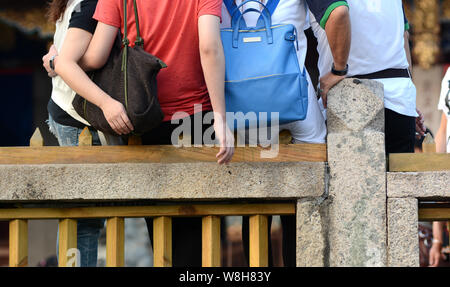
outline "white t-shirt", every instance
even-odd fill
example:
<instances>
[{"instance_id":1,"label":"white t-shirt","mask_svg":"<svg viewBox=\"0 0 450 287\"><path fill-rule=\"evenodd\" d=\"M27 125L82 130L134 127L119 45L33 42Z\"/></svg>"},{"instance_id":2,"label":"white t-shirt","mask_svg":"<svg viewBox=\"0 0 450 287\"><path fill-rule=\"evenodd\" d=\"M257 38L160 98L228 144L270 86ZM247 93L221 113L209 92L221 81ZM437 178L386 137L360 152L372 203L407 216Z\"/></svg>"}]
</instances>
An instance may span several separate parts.
<instances>
[{"instance_id":1,"label":"white t-shirt","mask_svg":"<svg viewBox=\"0 0 450 287\"><path fill-rule=\"evenodd\" d=\"M441 110L447 117L447 124L446 135L445 137L447 141L447 152L450 153L450 139L449 141L450 133L450 113L449 108L446 104L446 97L449 90L450 72L450 68L448 68L446 73L442 81L441 91L440 98L438 106L438 110Z\"/></svg>"},{"instance_id":2,"label":"white t-shirt","mask_svg":"<svg viewBox=\"0 0 450 287\"><path fill-rule=\"evenodd\" d=\"M405 21L401 0L348 0L352 31L352 43L348 62L349 68L348 76L369 74L387 69L405 69L409 67L404 46ZM416 117L416 89L411 79L407 78L376 79L384 85L385 107L403 115ZM320 26L314 15L310 13L311 26L318 41L319 60L318 64L320 75L323 76L331 70L333 59L325 32Z\"/></svg>"}]
</instances>

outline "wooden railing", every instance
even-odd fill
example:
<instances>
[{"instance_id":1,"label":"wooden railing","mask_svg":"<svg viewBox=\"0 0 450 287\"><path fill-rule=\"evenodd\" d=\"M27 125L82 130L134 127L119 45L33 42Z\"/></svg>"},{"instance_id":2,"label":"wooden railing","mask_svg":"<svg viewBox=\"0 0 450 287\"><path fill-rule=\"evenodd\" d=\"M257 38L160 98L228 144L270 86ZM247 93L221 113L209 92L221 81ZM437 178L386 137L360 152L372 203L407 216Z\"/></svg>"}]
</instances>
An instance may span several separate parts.
<instances>
[{"instance_id":1,"label":"wooden railing","mask_svg":"<svg viewBox=\"0 0 450 287\"><path fill-rule=\"evenodd\" d=\"M124 266L124 218L143 217L153 217L153 233L154 267L167 267L172 265L172 217L202 217L202 265L206 267L216 267L221 265L220 230L220 216L250 215L249 242L250 246L249 263L250 267L259 267L268 266L268 220L267 215L295 215L297 205L293 202L270 203L261 198L260 202L246 204L238 203L204 202L196 204L175 202L170 204L143 206L109 206L58 208L39 207L29 208L25 207L0 209L0 220L8 220L10 228L9 263L11 267L27 266L28 256L28 236L27 232L28 220L39 219L59 219L59 267L72 266L77 263L72 252L77 249L77 219L92 218L106 218L107 266ZM30 147L18 147L0 148L0 165L19 165L117 163L165 163L214 162L217 148L178 148L171 146L140 146L140 139L133 137L129 139L129 146L92 146L92 136L87 128L81 133L78 147L45 147L38 128L30 140ZM294 145L280 143L277 157L261 160L260 153L263 149L259 147L236 148L233 162L294 162L303 161L326 162L326 145ZM281 137L288 141L287 135Z\"/></svg>"},{"instance_id":2,"label":"wooden railing","mask_svg":"<svg viewBox=\"0 0 450 287\"><path fill-rule=\"evenodd\" d=\"M76 263L70 258L74 256L70 251L77 248L77 219L86 218L107 218L106 230L107 254L106 266L112 267L124 265L124 218L143 217L153 217L153 229L154 267L170 267L172 263L172 238L171 229L173 217L202 217L202 266L207 267L217 267L221 265L220 242L220 216L249 215L250 219L250 267L256 267L267 266L268 262L267 222L267 215L295 215L295 203L279 203L275 204L263 203L261 204L207 204L191 205L187 204L171 205L139 206L92 207L66 208L31 208L1 209L0 214L0 220L10 220L10 267L22 267L27 265L27 248L28 244L27 221L35 219L59 219L59 267L69 266L68 262Z\"/></svg>"}]
</instances>

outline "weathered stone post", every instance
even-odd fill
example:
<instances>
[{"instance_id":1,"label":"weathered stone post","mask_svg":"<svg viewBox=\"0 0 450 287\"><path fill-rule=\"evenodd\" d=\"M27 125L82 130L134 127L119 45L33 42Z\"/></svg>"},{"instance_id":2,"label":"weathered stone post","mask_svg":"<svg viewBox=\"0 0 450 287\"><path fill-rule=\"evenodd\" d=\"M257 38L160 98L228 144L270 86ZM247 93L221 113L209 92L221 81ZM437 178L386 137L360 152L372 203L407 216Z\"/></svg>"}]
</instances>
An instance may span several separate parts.
<instances>
[{"instance_id":1,"label":"weathered stone post","mask_svg":"<svg viewBox=\"0 0 450 287\"><path fill-rule=\"evenodd\" d=\"M329 253L326 265L333 266L387 266L386 243L386 160L385 152L383 87L380 83L368 80L346 79L330 91L328 97L328 159L330 171L329 203L328 243Z\"/></svg>"}]
</instances>

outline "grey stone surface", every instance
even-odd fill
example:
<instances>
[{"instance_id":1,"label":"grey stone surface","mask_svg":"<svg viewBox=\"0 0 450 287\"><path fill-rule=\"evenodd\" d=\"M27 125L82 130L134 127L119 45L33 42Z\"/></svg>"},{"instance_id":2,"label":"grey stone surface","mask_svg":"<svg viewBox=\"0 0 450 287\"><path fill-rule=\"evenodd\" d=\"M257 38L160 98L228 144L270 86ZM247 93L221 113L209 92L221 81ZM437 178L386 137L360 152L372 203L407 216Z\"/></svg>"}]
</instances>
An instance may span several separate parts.
<instances>
[{"instance_id":1,"label":"grey stone surface","mask_svg":"<svg viewBox=\"0 0 450 287\"><path fill-rule=\"evenodd\" d=\"M387 173L387 191L388 197L410 197L424 199L450 199L450 171L435 171L433 172L391 172Z\"/></svg>"},{"instance_id":2,"label":"grey stone surface","mask_svg":"<svg viewBox=\"0 0 450 287\"><path fill-rule=\"evenodd\" d=\"M324 163L302 163L234 163L227 166L220 166L215 163L151 164L83 164L61 165L27 165L23 166L5 165L0 165L0 201L79 200L118 200L157 199L177 200L190 199L202 200L213 199L258 198L266 199L311 197L323 195L324 190Z\"/></svg>"},{"instance_id":3,"label":"grey stone surface","mask_svg":"<svg viewBox=\"0 0 450 287\"><path fill-rule=\"evenodd\" d=\"M328 101L327 120L328 130L341 132L350 131L357 132L370 129L376 131L384 132L384 91L383 84L371 80L345 79L329 92L327 103Z\"/></svg>"},{"instance_id":4,"label":"grey stone surface","mask_svg":"<svg viewBox=\"0 0 450 287\"><path fill-rule=\"evenodd\" d=\"M330 170L330 179L329 198L331 202L329 210L329 266L386 266L387 262L386 253L386 163L384 147L384 109L382 97L383 86L371 81L365 81L355 84L352 79L347 79L331 90L328 96L328 159Z\"/></svg>"},{"instance_id":5,"label":"grey stone surface","mask_svg":"<svg viewBox=\"0 0 450 287\"><path fill-rule=\"evenodd\" d=\"M297 202L297 244L296 249L297 267L324 267L326 263L326 253L327 249L326 242L328 228L327 223L328 218L326 214L327 206L326 202L320 202L320 200L314 199L302 199Z\"/></svg>"},{"instance_id":6,"label":"grey stone surface","mask_svg":"<svg viewBox=\"0 0 450 287\"><path fill-rule=\"evenodd\" d=\"M419 250L418 227L418 200L414 198L388 198L388 264L392 267L419 267Z\"/></svg>"}]
</instances>

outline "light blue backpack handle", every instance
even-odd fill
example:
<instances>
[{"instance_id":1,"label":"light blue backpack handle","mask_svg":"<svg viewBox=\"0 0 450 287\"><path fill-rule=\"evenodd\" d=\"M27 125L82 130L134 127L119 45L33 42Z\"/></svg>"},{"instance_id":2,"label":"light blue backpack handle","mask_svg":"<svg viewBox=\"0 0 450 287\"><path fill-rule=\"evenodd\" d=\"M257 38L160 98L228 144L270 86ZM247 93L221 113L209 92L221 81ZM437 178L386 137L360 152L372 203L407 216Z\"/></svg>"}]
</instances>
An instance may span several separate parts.
<instances>
[{"instance_id":1,"label":"light blue backpack handle","mask_svg":"<svg viewBox=\"0 0 450 287\"><path fill-rule=\"evenodd\" d=\"M237 6L234 0L223 0L224 3L229 13L232 18L232 22L234 21L236 22L241 14L239 10L242 6L249 2L255 2L259 4L268 10L271 16L273 14L280 1L281 0L268 0L268 2L265 6L261 1L254 0L244 1L241 5ZM262 15L258 20L258 25L262 20ZM245 28L247 28L246 25Z\"/></svg>"},{"instance_id":2,"label":"light blue backpack handle","mask_svg":"<svg viewBox=\"0 0 450 287\"><path fill-rule=\"evenodd\" d=\"M243 12L237 21L232 27L233 31L233 48L238 48L239 36L240 22L245 19L243 19L243 16L247 13L252 12L256 12L261 14L263 19L266 31L267 37L267 43L269 44L273 44L273 35L271 27L271 20L270 13L268 17L266 14L259 10L253 8L249 8ZM267 11L268 14L268 10L264 10L262 11Z\"/></svg>"},{"instance_id":3,"label":"light blue backpack handle","mask_svg":"<svg viewBox=\"0 0 450 287\"><path fill-rule=\"evenodd\" d=\"M231 27L233 27L237 24L235 23L238 22L238 26L242 28L243 29L247 29L247 25L243 22L244 25L239 24L239 19L247 12L245 11L241 14L242 13L238 10L241 8L246 4L252 2L254 2L260 4L263 8L262 12L258 11L261 15L258 20L258 25L261 23L263 15L265 15L262 13L267 13L267 14L271 19L271 15L269 9L267 9L266 5L257 0L247 0L243 2L238 6L237 7L233 0L226 0L229 1L233 1L231 2L235 5L231 5L234 7L235 6L236 7L231 14Z\"/></svg>"}]
</instances>

